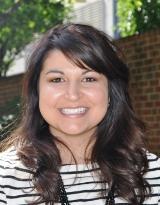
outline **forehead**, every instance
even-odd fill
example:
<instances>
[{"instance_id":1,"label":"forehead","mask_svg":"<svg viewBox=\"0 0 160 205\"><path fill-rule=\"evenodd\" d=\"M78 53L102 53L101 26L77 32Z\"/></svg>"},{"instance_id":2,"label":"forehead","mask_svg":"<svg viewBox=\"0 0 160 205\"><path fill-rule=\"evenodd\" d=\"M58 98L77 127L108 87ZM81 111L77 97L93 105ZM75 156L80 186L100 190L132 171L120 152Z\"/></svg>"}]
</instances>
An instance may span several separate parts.
<instances>
[{"instance_id":1,"label":"forehead","mask_svg":"<svg viewBox=\"0 0 160 205\"><path fill-rule=\"evenodd\" d=\"M43 70L41 71L55 68L58 69L65 69L65 70L69 69L73 69L77 68L84 71L85 70L93 70L82 62L78 61L79 62L74 62L74 60L69 58L60 51L58 50L54 50L52 51L51 51L47 54L43 63L42 69Z\"/></svg>"}]
</instances>

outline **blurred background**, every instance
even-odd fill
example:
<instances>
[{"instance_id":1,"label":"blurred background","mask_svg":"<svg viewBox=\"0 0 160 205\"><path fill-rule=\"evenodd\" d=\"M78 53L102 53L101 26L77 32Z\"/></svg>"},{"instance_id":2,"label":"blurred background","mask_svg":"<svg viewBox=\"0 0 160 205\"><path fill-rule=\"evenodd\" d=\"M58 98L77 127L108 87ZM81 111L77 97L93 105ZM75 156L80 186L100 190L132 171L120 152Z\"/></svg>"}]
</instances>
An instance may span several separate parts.
<instances>
[{"instance_id":1,"label":"blurred background","mask_svg":"<svg viewBox=\"0 0 160 205\"><path fill-rule=\"evenodd\" d=\"M4 139L11 131L18 122L19 111L21 106L21 91L23 76L25 72L25 59L26 55L30 50L30 46L34 40L47 30L57 24L64 22L71 22L87 24L94 26L108 34L122 50L124 54L124 59L130 69L130 91L134 108L137 114L146 124L148 129L146 138L149 150L160 155L160 0L72 0L6 0L0 2L0 140Z\"/></svg>"}]
</instances>

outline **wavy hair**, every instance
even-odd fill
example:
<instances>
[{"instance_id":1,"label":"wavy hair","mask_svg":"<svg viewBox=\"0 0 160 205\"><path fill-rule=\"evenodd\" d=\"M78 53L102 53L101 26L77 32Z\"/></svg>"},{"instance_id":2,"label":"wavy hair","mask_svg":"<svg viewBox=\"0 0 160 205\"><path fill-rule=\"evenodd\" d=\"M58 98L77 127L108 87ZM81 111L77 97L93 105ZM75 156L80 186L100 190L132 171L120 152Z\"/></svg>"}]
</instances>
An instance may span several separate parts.
<instances>
[{"instance_id":1,"label":"wavy hair","mask_svg":"<svg viewBox=\"0 0 160 205\"><path fill-rule=\"evenodd\" d=\"M148 163L145 149L144 140L145 130L144 125L135 115L128 92L129 74L129 69L123 62L117 48L105 33L87 25L69 23L52 28L39 39L34 46L31 54L28 59L27 70L24 81L23 98L23 108L22 119L18 129L14 132L18 148L18 154L23 163L29 168L35 170L33 180L36 191L41 195L40 199L46 203L52 205L57 199L57 189L58 183L57 178L61 163L60 154L55 142L57 138L49 132L48 125L44 120L39 111L39 99L38 86L39 78L43 65L44 60L46 59L50 51L57 50L61 51L67 58L77 65L84 68L89 67L97 72L105 75L108 80L109 86L109 92L110 104L107 113L102 121L98 125L96 133L96 141L93 147L91 158L91 163L97 162L101 171L101 178L110 185L108 187L114 186L116 194L125 199L130 203L136 205L143 203L145 197L150 191L149 185L143 177L148 168Z\"/></svg>"}]
</instances>

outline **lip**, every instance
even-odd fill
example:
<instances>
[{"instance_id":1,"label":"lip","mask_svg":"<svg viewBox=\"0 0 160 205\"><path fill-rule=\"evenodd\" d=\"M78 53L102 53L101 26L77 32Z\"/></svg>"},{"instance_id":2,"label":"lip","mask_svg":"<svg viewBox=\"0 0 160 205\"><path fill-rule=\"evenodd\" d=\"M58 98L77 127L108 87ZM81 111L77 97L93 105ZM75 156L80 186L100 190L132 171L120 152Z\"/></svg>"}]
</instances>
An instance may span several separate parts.
<instances>
[{"instance_id":1,"label":"lip","mask_svg":"<svg viewBox=\"0 0 160 205\"><path fill-rule=\"evenodd\" d=\"M81 117L87 113L89 108L84 106L80 106L76 107L68 107L60 108L58 109L61 114L67 117Z\"/></svg>"}]
</instances>

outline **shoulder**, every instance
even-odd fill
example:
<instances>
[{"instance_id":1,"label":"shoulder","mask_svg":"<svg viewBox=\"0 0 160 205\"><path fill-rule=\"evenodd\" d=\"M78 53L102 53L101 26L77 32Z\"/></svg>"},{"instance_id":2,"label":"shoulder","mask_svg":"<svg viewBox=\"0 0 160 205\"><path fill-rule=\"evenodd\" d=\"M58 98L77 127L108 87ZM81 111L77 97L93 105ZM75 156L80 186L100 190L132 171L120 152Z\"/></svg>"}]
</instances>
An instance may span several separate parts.
<instances>
[{"instance_id":1,"label":"shoulder","mask_svg":"<svg viewBox=\"0 0 160 205\"><path fill-rule=\"evenodd\" d=\"M2 177L2 172L3 174L6 170L10 170L14 168L19 161L18 157L16 153L16 150L12 147L5 151L0 153L0 172Z\"/></svg>"},{"instance_id":2,"label":"shoulder","mask_svg":"<svg viewBox=\"0 0 160 205\"><path fill-rule=\"evenodd\" d=\"M3 169L12 169L16 167L17 166L22 166L22 164L18 157L16 149L13 147L10 148L5 151L0 153L0 168Z\"/></svg>"},{"instance_id":3,"label":"shoulder","mask_svg":"<svg viewBox=\"0 0 160 205\"><path fill-rule=\"evenodd\" d=\"M148 164L148 168L147 172L144 176L147 181L149 184L151 188L151 194L149 198L148 199L146 204L158 204L160 201L160 158L154 154L147 152Z\"/></svg>"},{"instance_id":4,"label":"shoulder","mask_svg":"<svg viewBox=\"0 0 160 205\"><path fill-rule=\"evenodd\" d=\"M160 158L156 155L152 153L147 152L148 165L148 169L146 175L147 178L151 178L154 179L154 178L158 180L160 184Z\"/></svg>"},{"instance_id":5,"label":"shoulder","mask_svg":"<svg viewBox=\"0 0 160 205\"><path fill-rule=\"evenodd\" d=\"M3 152L0 153L0 180L5 179L21 178L23 175L23 178L28 178L30 174L34 173L33 172L23 165L21 161L18 157L17 152L13 147L12 147L7 150Z\"/></svg>"},{"instance_id":6,"label":"shoulder","mask_svg":"<svg viewBox=\"0 0 160 205\"><path fill-rule=\"evenodd\" d=\"M3 166L10 166L14 164L18 159L17 152L14 147L12 147L10 148L5 151L0 153L0 165Z\"/></svg>"},{"instance_id":7,"label":"shoulder","mask_svg":"<svg viewBox=\"0 0 160 205\"><path fill-rule=\"evenodd\" d=\"M149 171L157 171L157 175L159 173L160 176L160 158L156 155L152 153L147 152L147 157L149 165Z\"/></svg>"},{"instance_id":8,"label":"shoulder","mask_svg":"<svg viewBox=\"0 0 160 205\"><path fill-rule=\"evenodd\" d=\"M160 158L154 154L148 152L147 154L148 162L148 169L146 175L145 173L145 178L147 178L151 184L152 184L156 183L160 188Z\"/></svg>"},{"instance_id":9,"label":"shoulder","mask_svg":"<svg viewBox=\"0 0 160 205\"><path fill-rule=\"evenodd\" d=\"M4 152L0 153L0 204L26 204L27 199L28 200L33 200L32 198L37 196L37 194L33 189L33 185L32 181L33 173L32 171L22 164L21 160L18 158L17 151L13 148L11 148Z\"/></svg>"}]
</instances>

